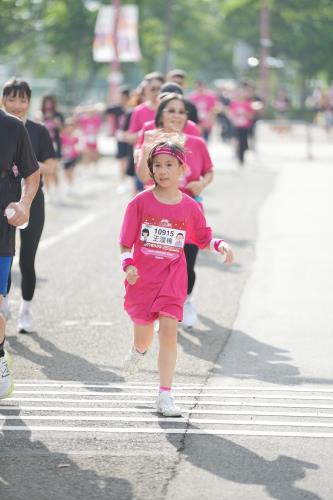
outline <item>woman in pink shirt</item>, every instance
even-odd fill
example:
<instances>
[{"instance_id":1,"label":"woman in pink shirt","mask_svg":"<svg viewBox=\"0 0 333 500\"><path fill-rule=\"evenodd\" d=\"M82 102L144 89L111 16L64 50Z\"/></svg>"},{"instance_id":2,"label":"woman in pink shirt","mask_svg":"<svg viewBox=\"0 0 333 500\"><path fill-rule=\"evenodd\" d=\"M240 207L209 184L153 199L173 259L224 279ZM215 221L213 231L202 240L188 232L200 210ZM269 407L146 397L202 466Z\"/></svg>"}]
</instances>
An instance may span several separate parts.
<instances>
[{"instance_id":1,"label":"woman in pink shirt","mask_svg":"<svg viewBox=\"0 0 333 500\"><path fill-rule=\"evenodd\" d=\"M237 92L235 98L231 102L228 108L229 119L230 119L234 127L236 140L236 152L240 165L244 165L245 153L248 148L248 133L253 123L253 119L255 115L255 112L250 102L247 98L246 88L242 87Z\"/></svg>"},{"instance_id":2,"label":"woman in pink shirt","mask_svg":"<svg viewBox=\"0 0 333 500\"><path fill-rule=\"evenodd\" d=\"M179 190L179 181L186 171L184 150L171 141L158 144L151 149L147 161L148 168L155 185L139 194L129 203L123 220L120 237L122 267L126 274L125 286L126 290L124 306L134 325L134 344L125 364L127 374L134 374L152 342L154 333L154 321L159 319L159 338L160 346L158 363L160 378L160 389L157 401L157 411L166 416L181 416L181 410L176 405L171 395L171 389L175 368L177 352L177 323L182 320L183 306L187 292L187 284L186 261L184 251L184 243L191 241L203 249L210 249L224 255L226 263L231 263L233 259L232 252L225 241L212 238L212 229L206 226L206 221L200 206L193 199Z\"/></svg>"},{"instance_id":3,"label":"woman in pink shirt","mask_svg":"<svg viewBox=\"0 0 333 500\"><path fill-rule=\"evenodd\" d=\"M187 121L187 117L185 105L183 97L177 94L168 94L161 101L156 113L155 122L156 129L153 131L148 131L141 140L142 144L142 154L138 166L138 174L141 180L145 183L151 180L146 161L150 150L152 142L167 138L169 134L173 134L169 137L178 137L178 142L184 143L187 169L180 185L180 189L198 202L201 208L202 202L202 194L207 185L212 181L213 175L213 165L205 142L202 138L189 135L184 133ZM196 277L194 268L199 249L197 245L193 242L188 241L185 247L185 253L187 262L188 280L188 288L187 297L184 308L184 314L183 325L187 328L193 328L197 321L197 315L191 299L191 295L194 287Z\"/></svg>"}]
</instances>

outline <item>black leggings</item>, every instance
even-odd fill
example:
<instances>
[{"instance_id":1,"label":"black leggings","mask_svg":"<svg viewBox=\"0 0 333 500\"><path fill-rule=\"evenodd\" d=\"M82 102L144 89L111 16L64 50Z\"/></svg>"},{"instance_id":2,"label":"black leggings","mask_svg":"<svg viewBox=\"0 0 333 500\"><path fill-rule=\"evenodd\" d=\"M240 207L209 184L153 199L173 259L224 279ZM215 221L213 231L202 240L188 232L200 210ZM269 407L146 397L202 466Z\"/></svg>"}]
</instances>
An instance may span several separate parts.
<instances>
[{"instance_id":1,"label":"black leggings","mask_svg":"<svg viewBox=\"0 0 333 500\"><path fill-rule=\"evenodd\" d=\"M31 301L33 297L36 285L35 262L35 258L39 242L43 231L45 216L45 212L44 195L42 189L39 189L33 201L31 206L29 224L27 228L23 230L20 230L20 236L21 242L19 262L22 277L21 284L22 298L27 301ZM9 276L8 285L8 294L11 286L11 276Z\"/></svg>"},{"instance_id":2,"label":"black leggings","mask_svg":"<svg viewBox=\"0 0 333 500\"><path fill-rule=\"evenodd\" d=\"M236 128L236 135L238 143L237 154L239 161L242 165L244 162L244 158L246 150L248 150L248 129L244 128Z\"/></svg>"},{"instance_id":3,"label":"black leggings","mask_svg":"<svg viewBox=\"0 0 333 500\"><path fill-rule=\"evenodd\" d=\"M187 290L188 295L191 294L194 287L196 277L194 269L195 264L199 249L196 245L192 244L185 244L184 248L184 252L186 257L187 266L188 282L188 292Z\"/></svg>"}]
</instances>

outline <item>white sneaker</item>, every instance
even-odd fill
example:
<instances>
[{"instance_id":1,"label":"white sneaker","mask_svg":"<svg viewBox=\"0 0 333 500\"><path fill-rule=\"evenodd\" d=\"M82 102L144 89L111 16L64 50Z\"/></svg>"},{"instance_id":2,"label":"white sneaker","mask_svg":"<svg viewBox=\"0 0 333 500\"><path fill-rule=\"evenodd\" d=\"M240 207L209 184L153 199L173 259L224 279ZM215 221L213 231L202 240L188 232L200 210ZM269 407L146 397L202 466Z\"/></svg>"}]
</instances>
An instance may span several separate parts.
<instances>
[{"instance_id":1,"label":"white sneaker","mask_svg":"<svg viewBox=\"0 0 333 500\"><path fill-rule=\"evenodd\" d=\"M126 375L126 376L130 377L135 375L139 370L140 366L144 359L144 357L147 351L145 353L141 353L136 350L134 346L133 346L124 361L123 369Z\"/></svg>"},{"instance_id":2,"label":"white sneaker","mask_svg":"<svg viewBox=\"0 0 333 500\"><path fill-rule=\"evenodd\" d=\"M12 392L14 388L14 384L11 369L11 358L8 352L6 351L4 357L0 357L0 399L8 398Z\"/></svg>"},{"instance_id":3,"label":"white sneaker","mask_svg":"<svg viewBox=\"0 0 333 500\"><path fill-rule=\"evenodd\" d=\"M194 327L198 320L198 317L195 309L191 301L191 297L187 295L187 298L184 304L183 311L183 320L182 322L185 328L189 328L190 329Z\"/></svg>"},{"instance_id":4,"label":"white sneaker","mask_svg":"<svg viewBox=\"0 0 333 500\"><path fill-rule=\"evenodd\" d=\"M171 391L163 391L159 393L156 404L157 411L166 417L178 417L182 416L182 412L180 408L176 405L174 399L171 395Z\"/></svg>"},{"instance_id":5,"label":"white sneaker","mask_svg":"<svg viewBox=\"0 0 333 500\"><path fill-rule=\"evenodd\" d=\"M27 301L23 301L25 302L20 306L18 318L18 329L19 333L31 333L33 330L33 318L31 310L31 306L27 304Z\"/></svg>"}]
</instances>

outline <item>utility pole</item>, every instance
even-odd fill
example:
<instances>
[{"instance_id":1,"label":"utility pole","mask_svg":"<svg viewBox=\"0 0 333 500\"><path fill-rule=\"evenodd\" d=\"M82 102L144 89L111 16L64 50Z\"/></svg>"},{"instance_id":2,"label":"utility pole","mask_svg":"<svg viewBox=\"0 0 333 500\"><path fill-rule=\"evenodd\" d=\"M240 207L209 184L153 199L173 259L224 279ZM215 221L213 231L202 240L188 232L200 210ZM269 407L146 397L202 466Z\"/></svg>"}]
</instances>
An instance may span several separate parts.
<instances>
[{"instance_id":1,"label":"utility pole","mask_svg":"<svg viewBox=\"0 0 333 500\"><path fill-rule=\"evenodd\" d=\"M170 70L171 60L171 49L172 27L172 20L173 0L166 0L165 3L165 47L163 65L163 73L166 74Z\"/></svg>"},{"instance_id":2,"label":"utility pole","mask_svg":"<svg viewBox=\"0 0 333 500\"><path fill-rule=\"evenodd\" d=\"M121 0L112 0L112 5L114 9L114 23L112 33L113 31L114 51L114 58L111 63L111 73L109 79L109 97L110 103L114 104L118 102L119 96L119 85L121 82L121 66L119 57L118 42L118 29L121 10Z\"/></svg>"},{"instance_id":3,"label":"utility pole","mask_svg":"<svg viewBox=\"0 0 333 500\"><path fill-rule=\"evenodd\" d=\"M268 0L261 0L260 25L260 44L261 48L260 53L260 94L266 107L268 95L268 63L269 49L272 44L270 37L270 13L269 9Z\"/></svg>"}]
</instances>

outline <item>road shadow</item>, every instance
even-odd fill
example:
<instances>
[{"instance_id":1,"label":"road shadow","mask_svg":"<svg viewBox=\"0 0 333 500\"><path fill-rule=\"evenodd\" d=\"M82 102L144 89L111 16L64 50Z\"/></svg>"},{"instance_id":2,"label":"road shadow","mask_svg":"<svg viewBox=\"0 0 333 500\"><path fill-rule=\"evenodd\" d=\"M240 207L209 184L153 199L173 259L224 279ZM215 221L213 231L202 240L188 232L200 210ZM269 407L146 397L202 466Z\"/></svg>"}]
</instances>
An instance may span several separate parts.
<instances>
[{"instance_id":1,"label":"road shadow","mask_svg":"<svg viewBox=\"0 0 333 500\"><path fill-rule=\"evenodd\" d=\"M179 436L171 434L166 434L167 439L181 453L181 457L195 467L206 471L227 481L244 485L257 485L263 487L270 497L280 500L321 500L321 496L295 485L296 482L306 477L306 470L319 470L319 465L280 454L275 460L270 461L250 450L220 436L206 435L185 435L182 450L179 449ZM209 486L206 481L194 482L196 490L193 499L206 498ZM159 422L159 426L164 429L170 428L168 423ZM188 472L195 477L195 471ZM188 429L197 429L193 425ZM181 480L181 475L179 471L178 476ZM214 498L210 493L209 498Z\"/></svg>"},{"instance_id":2,"label":"road shadow","mask_svg":"<svg viewBox=\"0 0 333 500\"><path fill-rule=\"evenodd\" d=\"M10 431L3 428L0 437L0 498L5 500L81 500L85 499L98 500L133 500L133 489L131 484L128 480L113 476L111 471L107 475L99 474L93 469L80 467L68 454L52 451L40 440L33 439L32 434L20 416L20 409L11 410L11 415L17 416L16 420L8 419L8 411L2 410L0 405L0 413L5 419L4 426L24 426L23 430Z\"/></svg>"},{"instance_id":3,"label":"road shadow","mask_svg":"<svg viewBox=\"0 0 333 500\"><path fill-rule=\"evenodd\" d=\"M83 384L99 383L103 384L118 382L123 382L124 378L109 370L103 370L94 364L79 356L62 350L49 340L42 337L36 332L28 335L46 354L41 354L32 350L26 345L20 342L16 336L8 336L7 339L14 356L20 356L41 367L41 371L46 376L48 380L74 381L76 380ZM99 391L104 392L110 389L96 387L93 391ZM113 390L118 391L115 387Z\"/></svg>"},{"instance_id":4,"label":"road shadow","mask_svg":"<svg viewBox=\"0 0 333 500\"><path fill-rule=\"evenodd\" d=\"M184 334L180 329L178 337L178 342L186 353L215 364L209 372L241 380L258 380L266 383L289 385L312 384L322 384L333 385L333 379L302 377L300 370L292 361L289 351L277 346L259 341L242 331L224 328L213 320L203 315L199 315L200 322L205 326L205 330L195 329ZM231 335L237 349L235 356L226 355L223 349Z\"/></svg>"}]
</instances>

